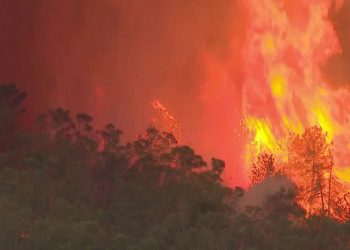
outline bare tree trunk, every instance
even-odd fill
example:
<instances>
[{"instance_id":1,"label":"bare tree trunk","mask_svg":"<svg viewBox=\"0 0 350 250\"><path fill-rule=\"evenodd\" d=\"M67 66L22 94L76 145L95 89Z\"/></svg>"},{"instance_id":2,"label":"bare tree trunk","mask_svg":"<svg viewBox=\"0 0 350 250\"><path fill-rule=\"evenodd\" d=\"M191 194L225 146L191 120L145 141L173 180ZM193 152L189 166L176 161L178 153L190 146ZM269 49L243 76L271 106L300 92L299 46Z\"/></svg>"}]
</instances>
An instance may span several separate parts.
<instances>
[{"instance_id":1,"label":"bare tree trunk","mask_svg":"<svg viewBox=\"0 0 350 250\"><path fill-rule=\"evenodd\" d=\"M330 214L331 198L331 193L332 181L333 175L332 177L333 165L333 160L332 158L330 165L329 175L328 188L328 217Z\"/></svg>"},{"instance_id":2,"label":"bare tree trunk","mask_svg":"<svg viewBox=\"0 0 350 250\"><path fill-rule=\"evenodd\" d=\"M317 173L318 179L318 184L320 187L321 200L322 210L322 214L324 214L325 209L324 198L324 194L322 184L322 178L320 170L318 169Z\"/></svg>"},{"instance_id":3,"label":"bare tree trunk","mask_svg":"<svg viewBox=\"0 0 350 250\"><path fill-rule=\"evenodd\" d=\"M312 178L310 188L309 202L308 207L308 215L312 214L311 213L312 200L314 195L315 187L314 189L315 177L315 160L313 155L311 170L312 174Z\"/></svg>"}]
</instances>

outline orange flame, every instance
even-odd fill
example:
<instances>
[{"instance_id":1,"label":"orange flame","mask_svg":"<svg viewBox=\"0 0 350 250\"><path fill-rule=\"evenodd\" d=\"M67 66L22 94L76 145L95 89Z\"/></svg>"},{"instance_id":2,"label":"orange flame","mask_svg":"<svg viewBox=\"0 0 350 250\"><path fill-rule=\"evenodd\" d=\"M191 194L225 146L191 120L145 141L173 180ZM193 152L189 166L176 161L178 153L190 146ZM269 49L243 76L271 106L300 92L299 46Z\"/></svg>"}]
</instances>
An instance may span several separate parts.
<instances>
[{"instance_id":1,"label":"orange flame","mask_svg":"<svg viewBox=\"0 0 350 250\"><path fill-rule=\"evenodd\" d=\"M216 88L231 90L235 88L226 87L227 84L242 86L234 90L240 90L242 94L242 101L241 117L244 129L240 132L246 135L246 140L236 141L232 136L232 152L237 151L235 144L245 143L245 171L247 176L251 166L259 153L264 152L273 153L281 164L286 160L286 154L289 134L300 134L308 127L316 125L321 127L328 135L327 142L333 142L336 168L335 174L345 183L350 183L350 171L344 166L350 166L350 118L350 107L346 102L350 98L350 94L347 90L330 88L332 83L326 82L321 72L321 68L331 56L341 52L336 32L329 18L329 11L341 8L342 0L252 0L240 2L248 13L247 30L243 46L233 38L231 61L220 63L210 55L205 55L210 80L216 83L206 84L204 96L211 96L211 93L221 93ZM232 99L237 99L237 94L231 92ZM243 58L239 65L234 64L239 58ZM237 49L242 49L237 57ZM229 95L225 92L223 98ZM237 128L237 123L232 126ZM227 78L232 75L232 79Z\"/></svg>"},{"instance_id":2,"label":"orange flame","mask_svg":"<svg viewBox=\"0 0 350 250\"><path fill-rule=\"evenodd\" d=\"M350 138L347 131L350 125L348 119L338 118L345 115L344 108L341 103L345 102L349 94L342 90L333 90L324 80L320 69L330 56L341 51L334 28L328 18L328 13L333 4L332 0L314 0L306 2L291 0L280 1L266 0L247 1L249 11L251 16L250 35L246 49L246 77L244 87L245 106L244 111L246 125L251 141L247 145L255 144L258 148L253 151L246 150L246 165L250 165L258 153L265 151L279 155L283 154L284 144L281 140L290 132L300 134L306 127L317 125L327 132L329 142L334 141L336 162L337 166L347 166L350 162L348 151L344 144L349 145ZM349 183L350 177L349 171L338 167L335 172L340 179ZM336 1L336 8L341 7L341 1Z\"/></svg>"}]
</instances>

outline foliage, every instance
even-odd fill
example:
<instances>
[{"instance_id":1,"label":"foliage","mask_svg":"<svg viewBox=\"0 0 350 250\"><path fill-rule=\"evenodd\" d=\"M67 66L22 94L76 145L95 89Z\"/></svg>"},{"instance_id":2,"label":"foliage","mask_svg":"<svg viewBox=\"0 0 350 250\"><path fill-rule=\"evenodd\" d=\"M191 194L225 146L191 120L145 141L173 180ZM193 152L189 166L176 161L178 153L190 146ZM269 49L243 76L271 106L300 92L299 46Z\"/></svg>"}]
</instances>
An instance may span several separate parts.
<instances>
[{"instance_id":1,"label":"foliage","mask_svg":"<svg viewBox=\"0 0 350 250\"><path fill-rule=\"evenodd\" d=\"M307 206L309 214L313 213L335 215L335 211L339 209L339 207L336 203L337 199L344 189L333 173L334 162L331 148L332 144L327 142L327 134L323 132L320 127L315 126L305 130L305 131L301 136L297 135L292 141L290 147L290 155L288 172L299 187L299 200L306 208Z\"/></svg>"},{"instance_id":2,"label":"foliage","mask_svg":"<svg viewBox=\"0 0 350 250\"><path fill-rule=\"evenodd\" d=\"M79 114L73 119L69 111L60 108L50 110L40 115L33 129L25 133L15 130L10 133L5 131L10 127L3 127L1 133L7 133L14 145L0 151L0 237L1 249L169 249L174 250L195 249L348 249L350 239L348 235L349 225L345 220L341 223L322 214L306 217L296 201L297 193L293 190L281 190L272 194L265 194L261 205L252 207L244 206L242 202L247 193L242 188L230 189L223 185L221 176L225 167L224 161L212 157L210 165L189 146L179 144L174 136L150 127L134 141L121 143L122 131L110 123L100 130L94 128L92 117L87 114ZM22 92L12 87L0 89L11 96L0 94L0 103L16 103L10 110L14 114L2 117L4 124L16 122L11 117L18 117L23 96ZM264 184L264 178L274 174L273 156L262 156L255 167L263 172L258 175L260 184ZM348 199L344 198L340 203L345 207Z\"/></svg>"},{"instance_id":3,"label":"foliage","mask_svg":"<svg viewBox=\"0 0 350 250\"><path fill-rule=\"evenodd\" d=\"M13 147L16 142L14 140L14 134L18 128L18 119L20 114L24 112L24 108L21 105L26 97L26 93L20 90L13 84L0 84L0 151L5 151L9 150Z\"/></svg>"},{"instance_id":4,"label":"foliage","mask_svg":"<svg viewBox=\"0 0 350 250\"><path fill-rule=\"evenodd\" d=\"M253 185L260 183L266 178L275 174L274 157L272 154L266 154L266 153L258 156L258 158L257 163L254 163L252 169L250 179L250 184Z\"/></svg>"}]
</instances>

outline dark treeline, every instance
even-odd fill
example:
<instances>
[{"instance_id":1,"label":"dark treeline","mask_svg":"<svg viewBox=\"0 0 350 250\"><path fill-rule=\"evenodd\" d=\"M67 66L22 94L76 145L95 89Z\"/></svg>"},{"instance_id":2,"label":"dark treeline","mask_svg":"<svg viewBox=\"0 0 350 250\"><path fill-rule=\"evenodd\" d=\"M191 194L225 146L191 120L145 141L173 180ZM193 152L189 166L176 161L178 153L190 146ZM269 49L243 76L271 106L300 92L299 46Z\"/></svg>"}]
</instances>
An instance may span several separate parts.
<instances>
[{"instance_id":1,"label":"dark treeline","mask_svg":"<svg viewBox=\"0 0 350 250\"><path fill-rule=\"evenodd\" d=\"M224 186L221 177L225 164L222 160L213 158L209 164L189 146L178 144L174 136L151 127L135 140L127 143L121 143L122 131L110 123L100 130L93 127L93 118L86 114L78 114L73 117L68 111L58 108L42 113L30 129L22 130L18 121L23 109L21 105L26 95L14 85L0 85L0 249L148 249L152 250L163 249L195 250L216 249L349 249L350 225L346 220L341 222L324 213L310 215L298 204L298 188L282 173L268 174L262 179L257 178L253 186L247 191L240 188L231 189ZM263 161L269 165L266 174L274 171L272 157ZM254 169L256 175L260 166L256 165Z\"/></svg>"}]
</instances>

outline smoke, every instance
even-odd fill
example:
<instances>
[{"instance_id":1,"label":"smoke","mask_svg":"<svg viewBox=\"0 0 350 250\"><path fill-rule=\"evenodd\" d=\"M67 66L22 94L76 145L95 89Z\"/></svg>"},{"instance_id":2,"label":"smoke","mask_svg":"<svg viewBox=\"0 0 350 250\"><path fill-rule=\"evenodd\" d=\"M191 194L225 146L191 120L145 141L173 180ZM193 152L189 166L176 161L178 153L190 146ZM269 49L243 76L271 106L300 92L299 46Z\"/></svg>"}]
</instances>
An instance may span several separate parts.
<instances>
[{"instance_id":1,"label":"smoke","mask_svg":"<svg viewBox=\"0 0 350 250\"><path fill-rule=\"evenodd\" d=\"M239 201L239 207L243 209L247 207L262 207L268 199L282 190L288 191L296 189L295 184L289 179L285 176L281 175L272 176L267 178L261 183L255 185L249 189Z\"/></svg>"},{"instance_id":2,"label":"smoke","mask_svg":"<svg viewBox=\"0 0 350 250\"><path fill-rule=\"evenodd\" d=\"M350 29L349 25L350 21L350 1L345 0L340 8L333 8L330 14L330 19L332 20L334 27L336 31L339 42L342 49L340 53L331 57L323 67L323 72L327 82L336 87L348 87L350 83Z\"/></svg>"}]
</instances>

